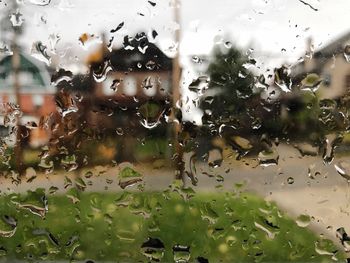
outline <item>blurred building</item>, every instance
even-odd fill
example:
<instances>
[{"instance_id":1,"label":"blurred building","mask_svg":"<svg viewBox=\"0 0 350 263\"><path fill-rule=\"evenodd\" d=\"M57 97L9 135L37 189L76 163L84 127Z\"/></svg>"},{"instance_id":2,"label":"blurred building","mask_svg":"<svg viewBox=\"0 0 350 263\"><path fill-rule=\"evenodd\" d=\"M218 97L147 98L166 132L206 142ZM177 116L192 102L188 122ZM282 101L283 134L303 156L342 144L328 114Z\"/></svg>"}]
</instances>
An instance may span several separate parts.
<instances>
[{"instance_id":1,"label":"blurred building","mask_svg":"<svg viewBox=\"0 0 350 263\"><path fill-rule=\"evenodd\" d=\"M278 111L285 131L295 135L304 136L313 132L316 133L328 129L332 129L341 128L344 124L340 115L332 117L332 122L328 122L324 125L319 121L322 115L319 111L319 107L323 107L322 113L336 109L336 107L350 107L350 32L338 38L333 40L323 47L315 50L313 42L310 37L307 41L306 51L303 58L292 67L283 66L274 70L274 88L273 93L277 100L272 100L276 105L278 101ZM276 90L280 90L277 96Z\"/></svg>"},{"instance_id":2,"label":"blurred building","mask_svg":"<svg viewBox=\"0 0 350 263\"><path fill-rule=\"evenodd\" d=\"M171 105L172 63L172 59L168 57L153 43L149 42L145 33L139 33L133 38L126 36L124 39L124 47L110 51L106 48L102 48L102 55L99 60L91 62L91 79L93 79L93 89L91 93L93 97L93 112L90 118L98 125L103 125L106 129L110 128L114 129L118 128L132 130L130 129L139 130L153 128L157 122L164 118ZM152 108L152 112L148 111Z\"/></svg>"},{"instance_id":3,"label":"blurred building","mask_svg":"<svg viewBox=\"0 0 350 263\"><path fill-rule=\"evenodd\" d=\"M320 86L316 91L320 99L336 99L344 96L350 94L350 31L342 36L332 41L320 49L314 51L312 39L308 39L306 55L301 63L296 64L291 70L291 76L294 84L298 84L302 82L302 80L306 78L308 74L316 74L319 78L320 83L314 83Z\"/></svg>"},{"instance_id":4,"label":"blurred building","mask_svg":"<svg viewBox=\"0 0 350 263\"><path fill-rule=\"evenodd\" d=\"M48 70L43 63L35 60L24 54L20 54L20 63L18 76L19 86L19 98L20 108L22 115L20 118L20 124L29 128L28 131L29 135L27 139L31 146L36 147L44 144L48 142L50 135L46 129L41 128L39 124L56 109L54 98L55 92L55 88L50 85L50 76ZM12 63L12 56L6 56L0 60L0 103L1 107L0 120L0 127L2 136L9 134L9 129L15 125L15 123L8 123L8 115L11 110L10 104L16 104L16 96L14 84L14 73Z\"/></svg>"},{"instance_id":5,"label":"blurred building","mask_svg":"<svg viewBox=\"0 0 350 263\"><path fill-rule=\"evenodd\" d=\"M169 138L172 129L168 122L172 105L172 66L173 60L164 54L155 44L150 42L145 33L139 33L133 37L125 36L123 46L116 49L108 49L106 41L102 43L100 50L90 55L88 62L91 72L86 76L76 76L73 80L71 87L65 88L71 95L74 100L77 96L82 99L76 103L78 107L77 114L81 123L80 129L92 129L97 136L109 137L118 140L117 147L117 158L127 159L131 160L137 140L146 140L150 138Z\"/></svg>"}]
</instances>

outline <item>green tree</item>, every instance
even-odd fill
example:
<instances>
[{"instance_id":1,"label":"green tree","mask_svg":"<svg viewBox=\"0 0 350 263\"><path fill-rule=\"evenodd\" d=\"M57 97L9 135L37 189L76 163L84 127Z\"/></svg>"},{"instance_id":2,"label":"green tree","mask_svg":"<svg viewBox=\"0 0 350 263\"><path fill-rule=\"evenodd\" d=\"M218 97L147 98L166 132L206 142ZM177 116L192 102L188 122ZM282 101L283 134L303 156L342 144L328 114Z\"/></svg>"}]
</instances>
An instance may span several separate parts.
<instances>
[{"instance_id":1,"label":"green tree","mask_svg":"<svg viewBox=\"0 0 350 263\"><path fill-rule=\"evenodd\" d=\"M200 106L204 113L202 120L204 125L211 124L220 125L224 123L226 124L236 122L245 123L244 119L249 118L253 103L257 97L254 91L254 76L247 68L251 65L255 65L255 60L251 59L237 48L233 47L225 50L218 48L214 50L212 62L209 65L207 72L210 77L209 86L206 92L207 95L202 99Z\"/></svg>"}]
</instances>

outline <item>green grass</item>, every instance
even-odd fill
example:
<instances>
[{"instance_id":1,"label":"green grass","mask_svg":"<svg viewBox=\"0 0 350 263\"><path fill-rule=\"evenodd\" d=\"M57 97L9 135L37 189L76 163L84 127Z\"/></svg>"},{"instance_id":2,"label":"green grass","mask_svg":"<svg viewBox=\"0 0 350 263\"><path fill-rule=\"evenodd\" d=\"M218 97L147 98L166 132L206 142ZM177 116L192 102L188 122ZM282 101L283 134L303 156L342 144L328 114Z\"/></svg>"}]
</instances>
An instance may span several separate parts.
<instances>
[{"instance_id":1,"label":"green grass","mask_svg":"<svg viewBox=\"0 0 350 263\"><path fill-rule=\"evenodd\" d=\"M344 259L344 255L329 240L321 239L307 229L299 227L295 222L284 215L274 204L266 202L260 198L251 194L223 193L212 194L185 192L175 187L165 192L143 193L136 192L104 193L85 193L73 188L65 195L48 194L48 211L45 216L41 217L23 206L29 204L42 208L44 192L40 190L23 195L14 194L2 196L0 200L0 211L3 221L0 225L0 231L8 231L13 228L6 222L5 215L17 219L17 229L13 237L0 237L0 254L2 258L10 261L14 258L30 261L51 260L84 260L91 259L100 261L144 262L153 257L159 256L162 262L173 262L174 258L186 258L193 262L199 257L205 258L212 262L283 262L287 261L308 262L330 262L331 258ZM160 240L164 244L164 248L151 255L151 251L146 255L142 253L141 246L149 237ZM172 252L175 245L189 246L189 252ZM11 221L7 216L7 222Z\"/></svg>"},{"instance_id":2,"label":"green grass","mask_svg":"<svg viewBox=\"0 0 350 263\"><path fill-rule=\"evenodd\" d=\"M138 160L157 159L162 158L166 158L169 151L169 146L166 139L147 139L141 145L141 143L136 145L135 152L135 158Z\"/></svg>"}]
</instances>

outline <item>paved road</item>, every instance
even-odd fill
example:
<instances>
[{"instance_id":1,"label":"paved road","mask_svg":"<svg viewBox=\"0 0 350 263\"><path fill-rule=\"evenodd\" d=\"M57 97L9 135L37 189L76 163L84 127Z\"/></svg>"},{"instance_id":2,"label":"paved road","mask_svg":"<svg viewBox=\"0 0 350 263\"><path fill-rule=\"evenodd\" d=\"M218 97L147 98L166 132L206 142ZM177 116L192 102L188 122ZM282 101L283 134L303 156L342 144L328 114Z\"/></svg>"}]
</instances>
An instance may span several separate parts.
<instances>
[{"instance_id":1,"label":"paved road","mask_svg":"<svg viewBox=\"0 0 350 263\"><path fill-rule=\"evenodd\" d=\"M335 239L336 228L343 227L350 233L350 189L347 181L336 172L334 164L340 161L350 161L350 157L342 156L336 156L333 162L328 165L323 164L321 156L301 156L297 149L282 144L278 148L279 158L278 165L264 167L258 165L258 161L252 157L237 162L233 156L225 158L221 166L217 168L211 168L205 163L199 162L195 164L198 181L198 185L194 187L197 191L217 191L216 186L221 185L223 190L232 190L235 183L246 182L245 189L256 193L262 196L267 200L274 201L293 218L301 214L307 214L313 217L310 227L319 233L323 233L330 238ZM54 186L59 188L58 192L64 192L64 177L60 171L49 175L39 174L32 182L28 183L23 179L21 184L17 185L13 184L10 178L0 180L0 191L5 192L23 192L29 189L34 190L39 187L48 188ZM109 168L99 166L89 170L95 175L88 179L83 177L87 170L79 172L86 182L92 182L87 186L86 191L120 191L117 175L126 163L120 166ZM134 165L135 169L144 175L145 190L165 190L173 180L175 172L168 168L160 168L156 169L149 165ZM73 172L64 174L74 182L78 174ZM187 184L191 185L188 179ZM186 169L189 170L189 164Z\"/></svg>"}]
</instances>

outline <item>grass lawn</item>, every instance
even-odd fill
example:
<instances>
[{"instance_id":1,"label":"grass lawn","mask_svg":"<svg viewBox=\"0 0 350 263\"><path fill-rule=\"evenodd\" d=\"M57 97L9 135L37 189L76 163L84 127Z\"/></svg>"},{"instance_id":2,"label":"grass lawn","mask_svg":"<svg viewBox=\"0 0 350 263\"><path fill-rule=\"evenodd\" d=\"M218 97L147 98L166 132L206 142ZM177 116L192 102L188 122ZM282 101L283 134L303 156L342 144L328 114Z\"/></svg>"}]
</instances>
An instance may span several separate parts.
<instances>
[{"instance_id":1,"label":"grass lawn","mask_svg":"<svg viewBox=\"0 0 350 263\"><path fill-rule=\"evenodd\" d=\"M45 211L45 199L43 189L23 195L13 194L1 197L0 206L1 219L0 232L0 254L3 260L22 259L26 261L75 260L84 262L89 259L98 261L127 262L157 260L163 262L184 261L197 262L270 262L296 261L301 262L328 262L336 259L345 261L345 256L331 241L318 237L306 228L299 227L294 221L286 217L276 206L250 194L224 193L197 193L192 196L191 191L183 192L175 187L175 191L169 190L164 192L144 193L137 192L103 193L85 193L73 188L65 195L47 194L48 212Z\"/></svg>"}]
</instances>

